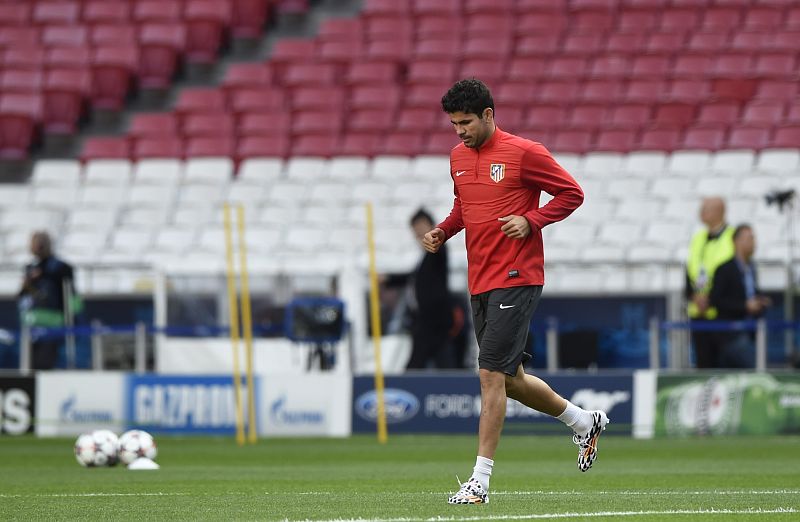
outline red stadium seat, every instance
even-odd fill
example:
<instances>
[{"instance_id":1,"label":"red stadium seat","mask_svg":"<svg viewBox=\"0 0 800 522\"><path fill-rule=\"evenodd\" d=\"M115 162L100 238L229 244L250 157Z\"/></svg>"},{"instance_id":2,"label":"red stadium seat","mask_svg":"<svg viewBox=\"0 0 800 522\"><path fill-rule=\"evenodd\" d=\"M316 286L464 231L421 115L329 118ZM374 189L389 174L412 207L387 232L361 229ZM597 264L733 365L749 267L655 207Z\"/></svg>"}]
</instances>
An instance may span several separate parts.
<instances>
[{"instance_id":1,"label":"red stadium seat","mask_svg":"<svg viewBox=\"0 0 800 522\"><path fill-rule=\"evenodd\" d=\"M80 2L74 1L41 1L36 3L33 13L33 19L34 23L45 25L71 25L75 24L79 21L80 13Z\"/></svg>"},{"instance_id":2,"label":"red stadium seat","mask_svg":"<svg viewBox=\"0 0 800 522\"><path fill-rule=\"evenodd\" d=\"M499 84L496 90L492 91L494 100L497 105L516 105L525 106L535 101L536 97L536 92L535 88L531 83L525 82L511 82L507 81Z\"/></svg>"},{"instance_id":3,"label":"red stadium seat","mask_svg":"<svg viewBox=\"0 0 800 522\"><path fill-rule=\"evenodd\" d=\"M133 18L137 23L162 22L174 22L182 20L183 14L183 0L137 0L133 5Z\"/></svg>"},{"instance_id":4,"label":"red stadium seat","mask_svg":"<svg viewBox=\"0 0 800 522\"><path fill-rule=\"evenodd\" d=\"M617 17L616 22L616 31L620 33L648 33L656 29L659 21L658 12L655 9L651 10L622 10Z\"/></svg>"},{"instance_id":5,"label":"red stadium seat","mask_svg":"<svg viewBox=\"0 0 800 522\"><path fill-rule=\"evenodd\" d=\"M615 21L615 14L610 11L603 11L587 10L573 12L570 19L570 30L579 33L599 33L610 32L614 25Z\"/></svg>"},{"instance_id":6,"label":"red stadium seat","mask_svg":"<svg viewBox=\"0 0 800 522\"><path fill-rule=\"evenodd\" d=\"M407 82L414 84L439 84L443 82L451 83L455 80L456 72L456 64L449 59L444 61L414 61L409 64L407 76Z\"/></svg>"},{"instance_id":7,"label":"red stadium seat","mask_svg":"<svg viewBox=\"0 0 800 522\"><path fill-rule=\"evenodd\" d=\"M546 103L554 103L571 104L578 98L580 91L580 85L573 81L548 81L546 82L541 82L538 87L538 99Z\"/></svg>"},{"instance_id":8,"label":"red stadium seat","mask_svg":"<svg viewBox=\"0 0 800 522\"><path fill-rule=\"evenodd\" d=\"M314 56L316 50L314 40L305 38L281 38L276 41L272 49L270 57L270 62L282 67L292 63L301 63L310 61Z\"/></svg>"},{"instance_id":9,"label":"red stadium seat","mask_svg":"<svg viewBox=\"0 0 800 522\"><path fill-rule=\"evenodd\" d=\"M565 106L555 105L549 105L539 104L529 107L524 123L524 126L529 129L549 129L562 127L567 121L567 112Z\"/></svg>"},{"instance_id":10,"label":"red stadium seat","mask_svg":"<svg viewBox=\"0 0 800 522\"><path fill-rule=\"evenodd\" d=\"M333 107L341 107L345 106L346 93L343 87L300 87L293 90L291 96L291 109L296 110L323 109Z\"/></svg>"},{"instance_id":11,"label":"red stadium seat","mask_svg":"<svg viewBox=\"0 0 800 522\"><path fill-rule=\"evenodd\" d=\"M734 127L731 131L727 143L727 147L733 149L749 149L760 150L767 147L770 142L770 136L771 132L770 128L764 127Z\"/></svg>"},{"instance_id":12,"label":"red stadium seat","mask_svg":"<svg viewBox=\"0 0 800 522\"><path fill-rule=\"evenodd\" d=\"M275 137L253 136L245 136L240 139L237 145L236 154L237 159L241 161L248 158L269 157L286 157L289 153L289 139L284 136Z\"/></svg>"},{"instance_id":13,"label":"red stadium seat","mask_svg":"<svg viewBox=\"0 0 800 522\"><path fill-rule=\"evenodd\" d=\"M679 147L681 140L681 134L679 130L662 128L648 129L643 131L640 139L639 146L639 150L650 150L671 152Z\"/></svg>"},{"instance_id":14,"label":"red stadium seat","mask_svg":"<svg viewBox=\"0 0 800 522\"><path fill-rule=\"evenodd\" d=\"M85 23L92 24L126 24L132 18L131 3L126 1L111 2L104 0L93 0L84 3L84 5L82 17Z\"/></svg>"},{"instance_id":15,"label":"red stadium seat","mask_svg":"<svg viewBox=\"0 0 800 522\"><path fill-rule=\"evenodd\" d=\"M411 41L403 39L401 40L383 39L370 41L367 45L365 52L365 57L367 61L386 61L405 62L411 59L413 48Z\"/></svg>"},{"instance_id":16,"label":"red stadium seat","mask_svg":"<svg viewBox=\"0 0 800 522\"><path fill-rule=\"evenodd\" d=\"M596 130L603 126L606 121L608 113L608 105L578 105L571 110L568 122L569 127L575 129L581 129Z\"/></svg>"},{"instance_id":17,"label":"red stadium seat","mask_svg":"<svg viewBox=\"0 0 800 522\"><path fill-rule=\"evenodd\" d=\"M496 120L499 126L505 130L514 133L518 129L522 127L525 120L525 114L523 108L520 106L496 106L495 115ZM439 119L443 126L452 131L451 125L448 120Z\"/></svg>"},{"instance_id":18,"label":"red stadium seat","mask_svg":"<svg viewBox=\"0 0 800 522\"><path fill-rule=\"evenodd\" d=\"M311 85L328 86L336 84L338 80L337 67L331 64L296 63L287 65L283 78L283 84L287 86L307 86Z\"/></svg>"},{"instance_id":19,"label":"red stadium seat","mask_svg":"<svg viewBox=\"0 0 800 522\"><path fill-rule=\"evenodd\" d=\"M411 13L411 0L365 0L362 10L362 14L367 17L380 16L403 16Z\"/></svg>"},{"instance_id":20,"label":"red stadium seat","mask_svg":"<svg viewBox=\"0 0 800 522\"><path fill-rule=\"evenodd\" d=\"M749 124L760 125L774 125L783 121L785 113L785 104L781 101L766 100L762 101L755 101L750 103L746 106L742 117L742 121L745 125Z\"/></svg>"},{"instance_id":21,"label":"red stadium seat","mask_svg":"<svg viewBox=\"0 0 800 522\"><path fill-rule=\"evenodd\" d=\"M482 40L493 37L498 40L502 39L511 40L514 34L517 23L516 19L508 14L511 11L503 11L499 9L491 13L472 14L466 17L466 33L471 37L465 42L467 46L473 39ZM465 55L470 56L469 51Z\"/></svg>"},{"instance_id":22,"label":"red stadium seat","mask_svg":"<svg viewBox=\"0 0 800 522\"><path fill-rule=\"evenodd\" d=\"M89 137L84 140L81 151L80 156L81 161L87 161L97 159L130 159L130 145L127 138L121 137Z\"/></svg>"},{"instance_id":23,"label":"red stadium seat","mask_svg":"<svg viewBox=\"0 0 800 522\"><path fill-rule=\"evenodd\" d=\"M212 111L224 111L226 106L224 92L220 89L209 87L196 87L192 88L185 88L180 91L174 108L179 115L183 116L189 113L200 113Z\"/></svg>"},{"instance_id":24,"label":"red stadium seat","mask_svg":"<svg viewBox=\"0 0 800 522\"><path fill-rule=\"evenodd\" d=\"M92 26L89 37L91 45L99 46L116 45L138 45L138 30L137 26L130 24L99 24Z\"/></svg>"},{"instance_id":25,"label":"red stadium seat","mask_svg":"<svg viewBox=\"0 0 800 522\"><path fill-rule=\"evenodd\" d=\"M417 41L414 47L413 55L415 60L454 60L458 58L462 51L462 42L458 40L450 38L444 39L426 39Z\"/></svg>"},{"instance_id":26,"label":"red stadium seat","mask_svg":"<svg viewBox=\"0 0 800 522\"><path fill-rule=\"evenodd\" d=\"M45 48L36 46L32 47L18 47L14 46L6 49L2 53L2 64L8 68L22 69L24 68L37 70L43 68L45 63Z\"/></svg>"},{"instance_id":27,"label":"red stadium seat","mask_svg":"<svg viewBox=\"0 0 800 522\"><path fill-rule=\"evenodd\" d=\"M183 118L182 132L184 136L189 138L214 137L221 139L233 136L235 132L234 120L232 115L226 112L210 112L208 113L189 113Z\"/></svg>"},{"instance_id":28,"label":"red stadium seat","mask_svg":"<svg viewBox=\"0 0 800 522\"><path fill-rule=\"evenodd\" d=\"M243 63L229 63L222 81L222 85L226 91L230 92L237 89L248 88L267 88L272 82L272 72L269 66L263 63L257 63L241 62Z\"/></svg>"},{"instance_id":29,"label":"red stadium seat","mask_svg":"<svg viewBox=\"0 0 800 522\"><path fill-rule=\"evenodd\" d=\"M681 28L676 31L672 31L668 30L660 32L656 32L649 34L646 42L645 49L647 52L664 54L677 52L682 49L687 39L685 28Z\"/></svg>"},{"instance_id":30,"label":"red stadium seat","mask_svg":"<svg viewBox=\"0 0 800 522\"><path fill-rule=\"evenodd\" d=\"M184 145L184 152L187 158L233 158L236 154L236 143L232 136L225 138L218 136L210 138L204 137L192 138L188 138Z\"/></svg>"},{"instance_id":31,"label":"red stadium seat","mask_svg":"<svg viewBox=\"0 0 800 522\"><path fill-rule=\"evenodd\" d=\"M233 0L231 18L231 33L234 38L245 38L252 39L260 37L263 31L268 18L268 8L269 0Z\"/></svg>"},{"instance_id":32,"label":"red stadium seat","mask_svg":"<svg viewBox=\"0 0 800 522\"><path fill-rule=\"evenodd\" d=\"M16 92L29 94L30 93L37 92L41 89L43 81L43 76L41 71L37 70L15 69L6 69L0 73L0 92L4 93Z\"/></svg>"},{"instance_id":33,"label":"red stadium seat","mask_svg":"<svg viewBox=\"0 0 800 522\"><path fill-rule=\"evenodd\" d=\"M758 82L757 89L755 95L756 98L770 100L788 100L798 96L798 82L791 80L778 80L766 79Z\"/></svg>"},{"instance_id":34,"label":"red stadium seat","mask_svg":"<svg viewBox=\"0 0 800 522\"><path fill-rule=\"evenodd\" d=\"M788 112L786 117L786 121L791 124L800 124L800 104L794 103L789 104Z\"/></svg>"},{"instance_id":35,"label":"red stadium seat","mask_svg":"<svg viewBox=\"0 0 800 522\"><path fill-rule=\"evenodd\" d=\"M690 123L694 120L696 109L695 105L679 103L666 103L655 106L655 111L652 119L656 124L667 125L684 126Z\"/></svg>"},{"instance_id":36,"label":"red stadium seat","mask_svg":"<svg viewBox=\"0 0 800 522\"><path fill-rule=\"evenodd\" d=\"M626 56L618 55L605 55L603 56L598 56L592 60L591 69L590 67L589 75L594 78L607 78L626 79L631 76L631 62Z\"/></svg>"},{"instance_id":37,"label":"red stadium seat","mask_svg":"<svg viewBox=\"0 0 800 522\"><path fill-rule=\"evenodd\" d=\"M456 134L452 131L436 131L428 134L423 143L422 154L427 154L444 155L449 154L450 150L460 142Z\"/></svg>"},{"instance_id":38,"label":"red stadium seat","mask_svg":"<svg viewBox=\"0 0 800 522\"><path fill-rule=\"evenodd\" d=\"M309 135L307 136L301 136L293 140L291 147L291 152L292 156L313 156L330 157L337 153L338 138L334 135Z\"/></svg>"},{"instance_id":39,"label":"red stadium seat","mask_svg":"<svg viewBox=\"0 0 800 522\"><path fill-rule=\"evenodd\" d=\"M349 64L353 59L358 59L365 53L364 46L361 41L353 40L349 41L318 41L317 53L317 60L324 63L341 64Z\"/></svg>"},{"instance_id":40,"label":"red stadium seat","mask_svg":"<svg viewBox=\"0 0 800 522\"><path fill-rule=\"evenodd\" d=\"M0 27L0 46L7 48L20 47L29 48L39 46L41 31L38 27Z\"/></svg>"},{"instance_id":41,"label":"red stadium seat","mask_svg":"<svg viewBox=\"0 0 800 522\"><path fill-rule=\"evenodd\" d=\"M759 77L784 78L790 77L796 74L798 65L796 57L797 53L793 52L791 53L780 53L760 54L756 59L755 68L755 72Z\"/></svg>"},{"instance_id":42,"label":"red stadium seat","mask_svg":"<svg viewBox=\"0 0 800 522\"><path fill-rule=\"evenodd\" d=\"M610 129L601 131L597 136L597 140L592 149L595 151L602 151L626 153L634 149L637 141L637 131L621 129Z\"/></svg>"},{"instance_id":43,"label":"red stadium seat","mask_svg":"<svg viewBox=\"0 0 800 522\"><path fill-rule=\"evenodd\" d=\"M279 112L284 111L288 102L287 96L283 90L279 88L259 88L253 89L247 88L230 90L228 96L231 109L238 114L244 114L258 112Z\"/></svg>"},{"instance_id":44,"label":"red stadium seat","mask_svg":"<svg viewBox=\"0 0 800 522\"><path fill-rule=\"evenodd\" d=\"M535 35L521 36L517 41L512 59L520 59L531 58L543 61L545 56L555 55L560 52L560 42L558 36L546 35Z\"/></svg>"},{"instance_id":45,"label":"red stadium seat","mask_svg":"<svg viewBox=\"0 0 800 522\"><path fill-rule=\"evenodd\" d=\"M617 54L638 55L646 45L648 34L644 32L639 33L614 33L609 35L604 48L604 53Z\"/></svg>"},{"instance_id":46,"label":"red stadium seat","mask_svg":"<svg viewBox=\"0 0 800 522\"><path fill-rule=\"evenodd\" d=\"M762 32L737 32L732 35L730 45L730 49L737 51L749 52L754 53L760 52L762 48L766 47L772 37L772 33Z\"/></svg>"},{"instance_id":47,"label":"red stadium seat","mask_svg":"<svg viewBox=\"0 0 800 522\"><path fill-rule=\"evenodd\" d=\"M467 0L463 10L468 14L485 14L490 15L499 12L512 12L515 6L515 0Z\"/></svg>"},{"instance_id":48,"label":"red stadium seat","mask_svg":"<svg viewBox=\"0 0 800 522\"><path fill-rule=\"evenodd\" d=\"M33 140L36 124L41 119L42 111L42 98L37 94L22 94L14 93L0 95L0 158L17 160L26 158Z\"/></svg>"},{"instance_id":49,"label":"red stadium seat","mask_svg":"<svg viewBox=\"0 0 800 522\"><path fill-rule=\"evenodd\" d=\"M708 126L715 126L726 127L735 124L738 120L740 109L739 104L731 102L714 102L701 105L697 119L697 124Z\"/></svg>"},{"instance_id":50,"label":"red stadium seat","mask_svg":"<svg viewBox=\"0 0 800 522\"><path fill-rule=\"evenodd\" d=\"M43 28L42 37L42 42L45 46L54 47L80 47L88 44L88 28L81 26L47 26Z\"/></svg>"},{"instance_id":51,"label":"red stadium seat","mask_svg":"<svg viewBox=\"0 0 800 522\"><path fill-rule=\"evenodd\" d=\"M686 31L691 30L699 25L700 18L702 11L695 8L675 8L665 10L661 13L660 20L660 31L669 32L673 30L682 31Z\"/></svg>"},{"instance_id":52,"label":"red stadium seat","mask_svg":"<svg viewBox=\"0 0 800 522\"><path fill-rule=\"evenodd\" d=\"M669 86L665 80L661 79L653 79L651 80L631 80L627 85L623 98L626 102L641 103L654 103L663 99Z\"/></svg>"},{"instance_id":53,"label":"red stadium seat","mask_svg":"<svg viewBox=\"0 0 800 522\"><path fill-rule=\"evenodd\" d=\"M432 110L424 109L402 109L397 116L396 124L394 128L398 131L406 132L410 131L421 133L427 130L438 126L443 119L446 123L446 115L441 115Z\"/></svg>"},{"instance_id":54,"label":"red stadium seat","mask_svg":"<svg viewBox=\"0 0 800 522\"><path fill-rule=\"evenodd\" d=\"M692 34L689 39L687 47L689 51L708 53L716 53L726 51L729 47L729 36L727 32L698 32Z\"/></svg>"},{"instance_id":55,"label":"red stadium seat","mask_svg":"<svg viewBox=\"0 0 800 522\"><path fill-rule=\"evenodd\" d=\"M309 0L274 0L274 7L275 11L278 16L289 16L299 18L304 17L310 9L310 5Z\"/></svg>"},{"instance_id":56,"label":"red stadium seat","mask_svg":"<svg viewBox=\"0 0 800 522\"><path fill-rule=\"evenodd\" d=\"M147 158L151 159L162 158L160 159L177 158L182 158L184 146L182 138L176 137L166 137L163 136L155 138L142 138L134 141L133 150L133 158L139 160Z\"/></svg>"},{"instance_id":57,"label":"red stadium seat","mask_svg":"<svg viewBox=\"0 0 800 522\"><path fill-rule=\"evenodd\" d=\"M602 32L596 30L589 32L578 32L574 33L570 32L565 38L561 47L561 53L565 55L575 55L589 57L593 56L602 51L605 39Z\"/></svg>"},{"instance_id":58,"label":"red stadium seat","mask_svg":"<svg viewBox=\"0 0 800 522\"><path fill-rule=\"evenodd\" d=\"M306 111L300 111L296 113L291 123L291 130L293 135L307 135L320 134L335 135L339 134L342 128L342 122L343 116L341 111L338 107L333 109Z\"/></svg>"},{"instance_id":59,"label":"red stadium seat","mask_svg":"<svg viewBox=\"0 0 800 522\"><path fill-rule=\"evenodd\" d=\"M424 84L412 84L407 87L406 96L404 102L405 109L416 108L424 108L436 112L442 111L440 101L445 92L453 85L450 81L440 83Z\"/></svg>"},{"instance_id":60,"label":"red stadium seat","mask_svg":"<svg viewBox=\"0 0 800 522\"><path fill-rule=\"evenodd\" d=\"M706 76L712 70L713 62L712 56L708 55L700 55L696 54L692 55L680 55L676 57L673 68L673 75L678 78L696 78Z\"/></svg>"},{"instance_id":61,"label":"red stadium seat","mask_svg":"<svg viewBox=\"0 0 800 522\"><path fill-rule=\"evenodd\" d=\"M711 71L714 76L720 78L733 78L748 77L752 75L752 66L753 56L749 53L725 53L715 57Z\"/></svg>"},{"instance_id":62,"label":"red stadium seat","mask_svg":"<svg viewBox=\"0 0 800 522\"><path fill-rule=\"evenodd\" d=\"M400 71L398 63L392 61L378 62L367 62L354 61L347 68L345 75L345 82L351 85L392 85L397 83L399 79Z\"/></svg>"},{"instance_id":63,"label":"red stadium seat","mask_svg":"<svg viewBox=\"0 0 800 522\"><path fill-rule=\"evenodd\" d=\"M405 41L410 42L413 38L415 30L415 23L413 18L409 16L377 16L366 19L366 23L365 36L368 43L384 40L397 41Z\"/></svg>"},{"instance_id":64,"label":"red stadium seat","mask_svg":"<svg viewBox=\"0 0 800 522\"><path fill-rule=\"evenodd\" d=\"M456 16L460 16L462 11L462 0L438 0L435 2L431 2L428 0L412 0L412 12L416 15L428 15L432 14L437 15Z\"/></svg>"},{"instance_id":65,"label":"red stadium seat","mask_svg":"<svg viewBox=\"0 0 800 522\"><path fill-rule=\"evenodd\" d=\"M461 19L455 19L446 15L429 15L425 16L418 16L414 19L416 41L429 40L442 40L461 41L461 35L455 32L443 32L441 28L447 26L443 24L451 24L457 21L461 24L466 23Z\"/></svg>"},{"instance_id":66,"label":"red stadium seat","mask_svg":"<svg viewBox=\"0 0 800 522\"><path fill-rule=\"evenodd\" d=\"M560 57L556 56L549 61L544 75L549 79L556 79L560 80L567 79L574 79L583 76L588 70L588 59L581 57Z\"/></svg>"},{"instance_id":67,"label":"red stadium seat","mask_svg":"<svg viewBox=\"0 0 800 522\"><path fill-rule=\"evenodd\" d=\"M340 41L363 41L363 36L365 32L364 21L360 18L329 18L322 21L317 34L318 40L323 42Z\"/></svg>"},{"instance_id":68,"label":"red stadium seat","mask_svg":"<svg viewBox=\"0 0 800 522\"><path fill-rule=\"evenodd\" d=\"M136 140L143 138L164 137L175 138L179 133L179 123L178 118L174 113L168 112L163 113L141 113L133 115L128 131L128 135L132 138Z\"/></svg>"},{"instance_id":69,"label":"red stadium seat","mask_svg":"<svg viewBox=\"0 0 800 522\"><path fill-rule=\"evenodd\" d=\"M18 3L6 3L0 4L0 26L15 26L22 27L28 25L32 17L31 3L21 2Z\"/></svg>"},{"instance_id":70,"label":"red stadium seat","mask_svg":"<svg viewBox=\"0 0 800 522\"><path fill-rule=\"evenodd\" d=\"M353 109L393 109L400 105L402 98L402 91L400 86L394 85L387 85L383 86L363 86L353 88L350 95L350 107Z\"/></svg>"},{"instance_id":71,"label":"red stadium seat","mask_svg":"<svg viewBox=\"0 0 800 522\"><path fill-rule=\"evenodd\" d=\"M740 9L724 7L712 7L705 11L702 22L701 27L707 30L732 30L738 28L742 18Z\"/></svg>"},{"instance_id":72,"label":"red stadium seat","mask_svg":"<svg viewBox=\"0 0 800 522\"><path fill-rule=\"evenodd\" d=\"M682 79L674 81L669 84L665 98L672 101L681 102L694 103L702 101L708 98L711 93L710 83L708 81L696 79Z\"/></svg>"},{"instance_id":73,"label":"red stadium seat","mask_svg":"<svg viewBox=\"0 0 800 522\"><path fill-rule=\"evenodd\" d=\"M336 155L349 156L373 156L378 153L380 145L381 136L373 133L346 133L343 137L339 146L335 153Z\"/></svg>"},{"instance_id":74,"label":"red stadium seat","mask_svg":"<svg viewBox=\"0 0 800 522\"><path fill-rule=\"evenodd\" d=\"M772 34L770 39L767 40L765 44L767 49L777 52L793 52L796 48L796 43L800 35L800 27L797 27L791 31L782 31Z\"/></svg>"},{"instance_id":75,"label":"red stadium seat","mask_svg":"<svg viewBox=\"0 0 800 522\"><path fill-rule=\"evenodd\" d=\"M101 47L95 49L92 58L92 103L94 107L103 109L116 110L122 109L139 61L138 49L134 47Z\"/></svg>"},{"instance_id":76,"label":"red stadium seat","mask_svg":"<svg viewBox=\"0 0 800 522\"><path fill-rule=\"evenodd\" d=\"M720 149L724 146L724 141L726 130L717 128L692 128L687 130L683 140L681 148L689 150L706 150L715 151Z\"/></svg>"},{"instance_id":77,"label":"red stadium seat","mask_svg":"<svg viewBox=\"0 0 800 522\"><path fill-rule=\"evenodd\" d=\"M462 61L457 75L460 78L483 78L487 81L497 78L503 78L507 70L507 63L502 60L476 59L468 59Z\"/></svg>"},{"instance_id":78,"label":"red stadium seat","mask_svg":"<svg viewBox=\"0 0 800 522\"><path fill-rule=\"evenodd\" d=\"M743 24L742 28L746 31L763 30L769 31L779 29L783 24L783 14L781 10L769 7L750 7L745 13Z\"/></svg>"},{"instance_id":79,"label":"red stadium seat","mask_svg":"<svg viewBox=\"0 0 800 522\"><path fill-rule=\"evenodd\" d=\"M71 68L69 69L52 69L47 72L43 92L43 129L46 133L55 134L71 134L77 132L77 125L84 112L85 101L88 97L91 89L91 78L89 71Z\"/></svg>"},{"instance_id":80,"label":"red stadium seat","mask_svg":"<svg viewBox=\"0 0 800 522\"><path fill-rule=\"evenodd\" d=\"M389 155L414 156L423 152L426 139L426 135L422 132L405 132L401 131L397 132L388 133L383 143L379 144L375 154Z\"/></svg>"},{"instance_id":81,"label":"red stadium seat","mask_svg":"<svg viewBox=\"0 0 800 522\"><path fill-rule=\"evenodd\" d=\"M741 102L749 100L754 94L757 87L757 80L749 78L719 78L712 81L711 86L711 94L714 98L722 100L735 100Z\"/></svg>"},{"instance_id":82,"label":"red stadium seat","mask_svg":"<svg viewBox=\"0 0 800 522\"><path fill-rule=\"evenodd\" d=\"M143 88L163 89L170 85L179 65L179 59L186 47L186 30L184 25L179 23L148 23L141 26L140 38L141 60L139 74L141 84Z\"/></svg>"},{"instance_id":83,"label":"red stadium seat","mask_svg":"<svg viewBox=\"0 0 800 522\"><path fill-rule=\"evenodd\" d=\"M611 127L631 129L641 128L649 124L652 111L650 105L644 104L623 104L612 108L608 121Z\"/></svg>"},{"instance_id":84,"label":"red stadium seat","mask_svg":"<svg viewBox=\"0 0 800 522\"><path fill-rule=\"evenodd\" d=\"M184 15L187 24L186 47L185 57L189 62L209 64L214 62L225 38L225 28L229 25L231 16L230 4L226 1L214 0L187 0Z\"/></svg>"},{"instance_id":85,"label":"red stadium seat","mask_svg":"<svg viewBox=\"0 0 800 522\"><path fill-rule=\"evenodd\" d=\"M59 67L57 68L67 67L71 67L83 69L87 69L90 67L92 58L91 52L91 48L87 47L75 47L73 48L52 48L48 50L45 55L45 66L48 68Z\"/></svg>"},{"instance_id":86,"label":"red stadium seat","mask_svg":"<svg viewBox=\"0 0 800 522\"><path fill-rule=\"evenodd\" d=\"M537 9L533 11L521 12L517 18L516 31L518 36L523 37L530 35L546 35L553 40L557 40L559 34L568 24L568 18L565 12L542 12Z\"/></svg>"},{"instance_id":87,"label":"red stadium seat","mask_svg":"<svg viewBox=\"0 0 800 522\"><path fill-rule=\"evenodd\" d=\"M658 79L663 79L669 74L671 64L669 57L664 55L641 55L634 57L631 66L631 75L638 80L651 78Z\"/></svg>"},{"instance_id":88,"label":"red stadium seat","mask_svg":"<svg viewBox=\"0 0 800 522\"><path fill-rule=\"evenodd\" d=\"M553 151L559 153L576 153L583 154L590 150L592 143L592 132L585 130L559 130L554 133L547 146Z\"/></svg>"},{"instance_id":89,"label":"red stadium seat","mask_svg":"<svg viewBox=\"0 0 800 522\"><path fill-rule=\"evenodd\" d=\"M800 144L800 125L794 125L790 126L784 126L776 128L772 139L770 143L770 147L779 148L787 148L796 149L799 142Z\"/></svg>"},{"instance_id":90,"label":"red stadium seat","mask_svg":"<svg viewBox=\"0 0 800 522\"><path fill-rule=\"evenodd\" d=\"M546 61L542 58L525 57L512 58L509 63L508 70L507 81L512 82L522 82L530 84L545 79L544 73L546 65Z\"/></svg>"},{"instance_id":91,"label":"red stadium seat","mask_svg":"<svg viewBox=\"0 0 800 522\"><path fill-rule=\"evenodd\" d=\"M282 138L288 137L290 133L291 119L291 115L285 112L268 111L270 112L258 113L246 112L239 115L237 128L240 135L244 137L251 136Z\"/></svg>"},{"instance_id":92,"label":"red stadium seat","mask_svg":"<svg viewBox=\"0 0 800 522\"><path fill-rule=\"evenodd\" d=\"M497 35L493 37L489 36L470 38L463 42L460 54L461 56L473 59L487 59L504 60L512 55L513 51L513 41L509 36Z\"/></svg>"}]
</instances>

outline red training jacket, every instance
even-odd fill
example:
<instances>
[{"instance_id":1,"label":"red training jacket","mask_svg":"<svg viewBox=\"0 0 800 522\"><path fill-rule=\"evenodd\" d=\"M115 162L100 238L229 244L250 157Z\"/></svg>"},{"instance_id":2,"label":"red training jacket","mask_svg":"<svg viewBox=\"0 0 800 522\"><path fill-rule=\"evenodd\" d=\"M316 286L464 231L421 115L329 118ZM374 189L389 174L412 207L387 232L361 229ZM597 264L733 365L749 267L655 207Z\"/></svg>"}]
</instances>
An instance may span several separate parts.
<instances>
[{"instance_id":1,"label":"red training jacket","mask_svg":"<svg viewBox=\"0 0 800 522\"><path fill-rule=\"evenodd\" d=\"M564 219L583 203L583 191L573 177L559 165L543 145L511 134L496 128L491 137L477 150L468 148L462 142L453 148L450 155L450 173L454 183L455 200L450 215L439 225L448 239L465 228L468 265L468 282L470 293L474 295L498 288L544 284L544 256L541 229L547 225ZM505 224L497 219L513 214L525 216L531 226L531 233L523 240L508 238L500 229ZM555 197L539 209L540 195L542 190Z\"/></svg>"}]
</instances>

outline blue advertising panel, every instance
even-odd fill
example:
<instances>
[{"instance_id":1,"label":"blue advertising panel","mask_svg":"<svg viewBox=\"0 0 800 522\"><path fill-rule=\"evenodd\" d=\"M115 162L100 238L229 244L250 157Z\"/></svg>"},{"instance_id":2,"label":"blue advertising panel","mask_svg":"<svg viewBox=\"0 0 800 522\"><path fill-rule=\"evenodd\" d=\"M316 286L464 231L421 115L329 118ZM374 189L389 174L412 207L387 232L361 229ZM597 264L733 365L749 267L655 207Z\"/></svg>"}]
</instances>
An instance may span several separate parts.
<instances>
[{"instance_id":1,"label":"blue advertising panel","mask_svg":"<svg viewBox=\"0 0 800 522\"><path fill-rule=\"evenodd\" d=\"M385 405L389 432L397 433L476 433L480 411L480 385L477 376L421 375L389 377L385 378ZM631 372L605 375L549 375L544 378L554 390L577 405L590 410L603 409L612 421L615 433L631 434L633 378ZM564 429L559 422L544 414L526 407L516 401L508 400L505 427L505 433L561 433ZM356 377L353 388L353 433L374 432L376 428L377 400L373 377Z\"/></svg>"},{"instance_id":2,"label":"blue advertising panel","mask_svg":"<svg viewBox=\"0 0 800 522\"><path fill-rule=\"evenodd\" d=\"M130 423L128 428L140 428L157 433L190 434L234 434L236 425L235 392L232 378L228 376L186 376L152 375L130 375L126 386L125 405L125 417ZM246 420L247 402L246 388L243 382L242 391L243 408ZM255 398L259 396L259 378L254 378ZM256 412L260 411L256 403Z\"/></svg>"}]
</instances>

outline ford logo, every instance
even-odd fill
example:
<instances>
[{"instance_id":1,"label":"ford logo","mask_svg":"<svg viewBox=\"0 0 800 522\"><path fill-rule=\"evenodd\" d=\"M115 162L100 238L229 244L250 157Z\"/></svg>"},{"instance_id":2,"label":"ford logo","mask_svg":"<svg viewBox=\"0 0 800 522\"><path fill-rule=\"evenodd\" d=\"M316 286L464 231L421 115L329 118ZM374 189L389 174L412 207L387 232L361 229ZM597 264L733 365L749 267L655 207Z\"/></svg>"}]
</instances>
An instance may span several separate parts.
<instances>
[{"instance_id":1,"label":"ford logo","mask_svg":"<svg viewBox=\"0 0 800 522\"><path fill-rule=\"evenodd\" d=\"M414 417L419 410L420 405L418 399L412 394L406 391L398 389L384 389L384 398L386 414L386 420L388 424L394 424L404 422ZM376 390L371 390L360 395L355 402L355 408L356 412L362 419L372 422L376 422L378 413L377 394Z\"/></svg>"}]
</instances>

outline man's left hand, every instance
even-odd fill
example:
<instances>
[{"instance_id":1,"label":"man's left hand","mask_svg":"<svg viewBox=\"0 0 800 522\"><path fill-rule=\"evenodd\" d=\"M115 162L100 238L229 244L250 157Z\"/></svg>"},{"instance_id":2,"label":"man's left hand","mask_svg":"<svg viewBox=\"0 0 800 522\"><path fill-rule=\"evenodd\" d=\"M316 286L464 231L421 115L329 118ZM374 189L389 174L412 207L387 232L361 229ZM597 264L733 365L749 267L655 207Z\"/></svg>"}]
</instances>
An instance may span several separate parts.
<instances>
[{"instance_id":1,"label":"man's left hand","mask_svg":"<svg viewBox=\"0 0 800 522\"><path fill-rule=\"evenodd\" d=\"M531 233L531 227L527 219L524 216L511 215L502 217L498 220L505 223L502 225L501 230L507 237L514 239L524 239Z\"/></svg>"}]
</instances>

